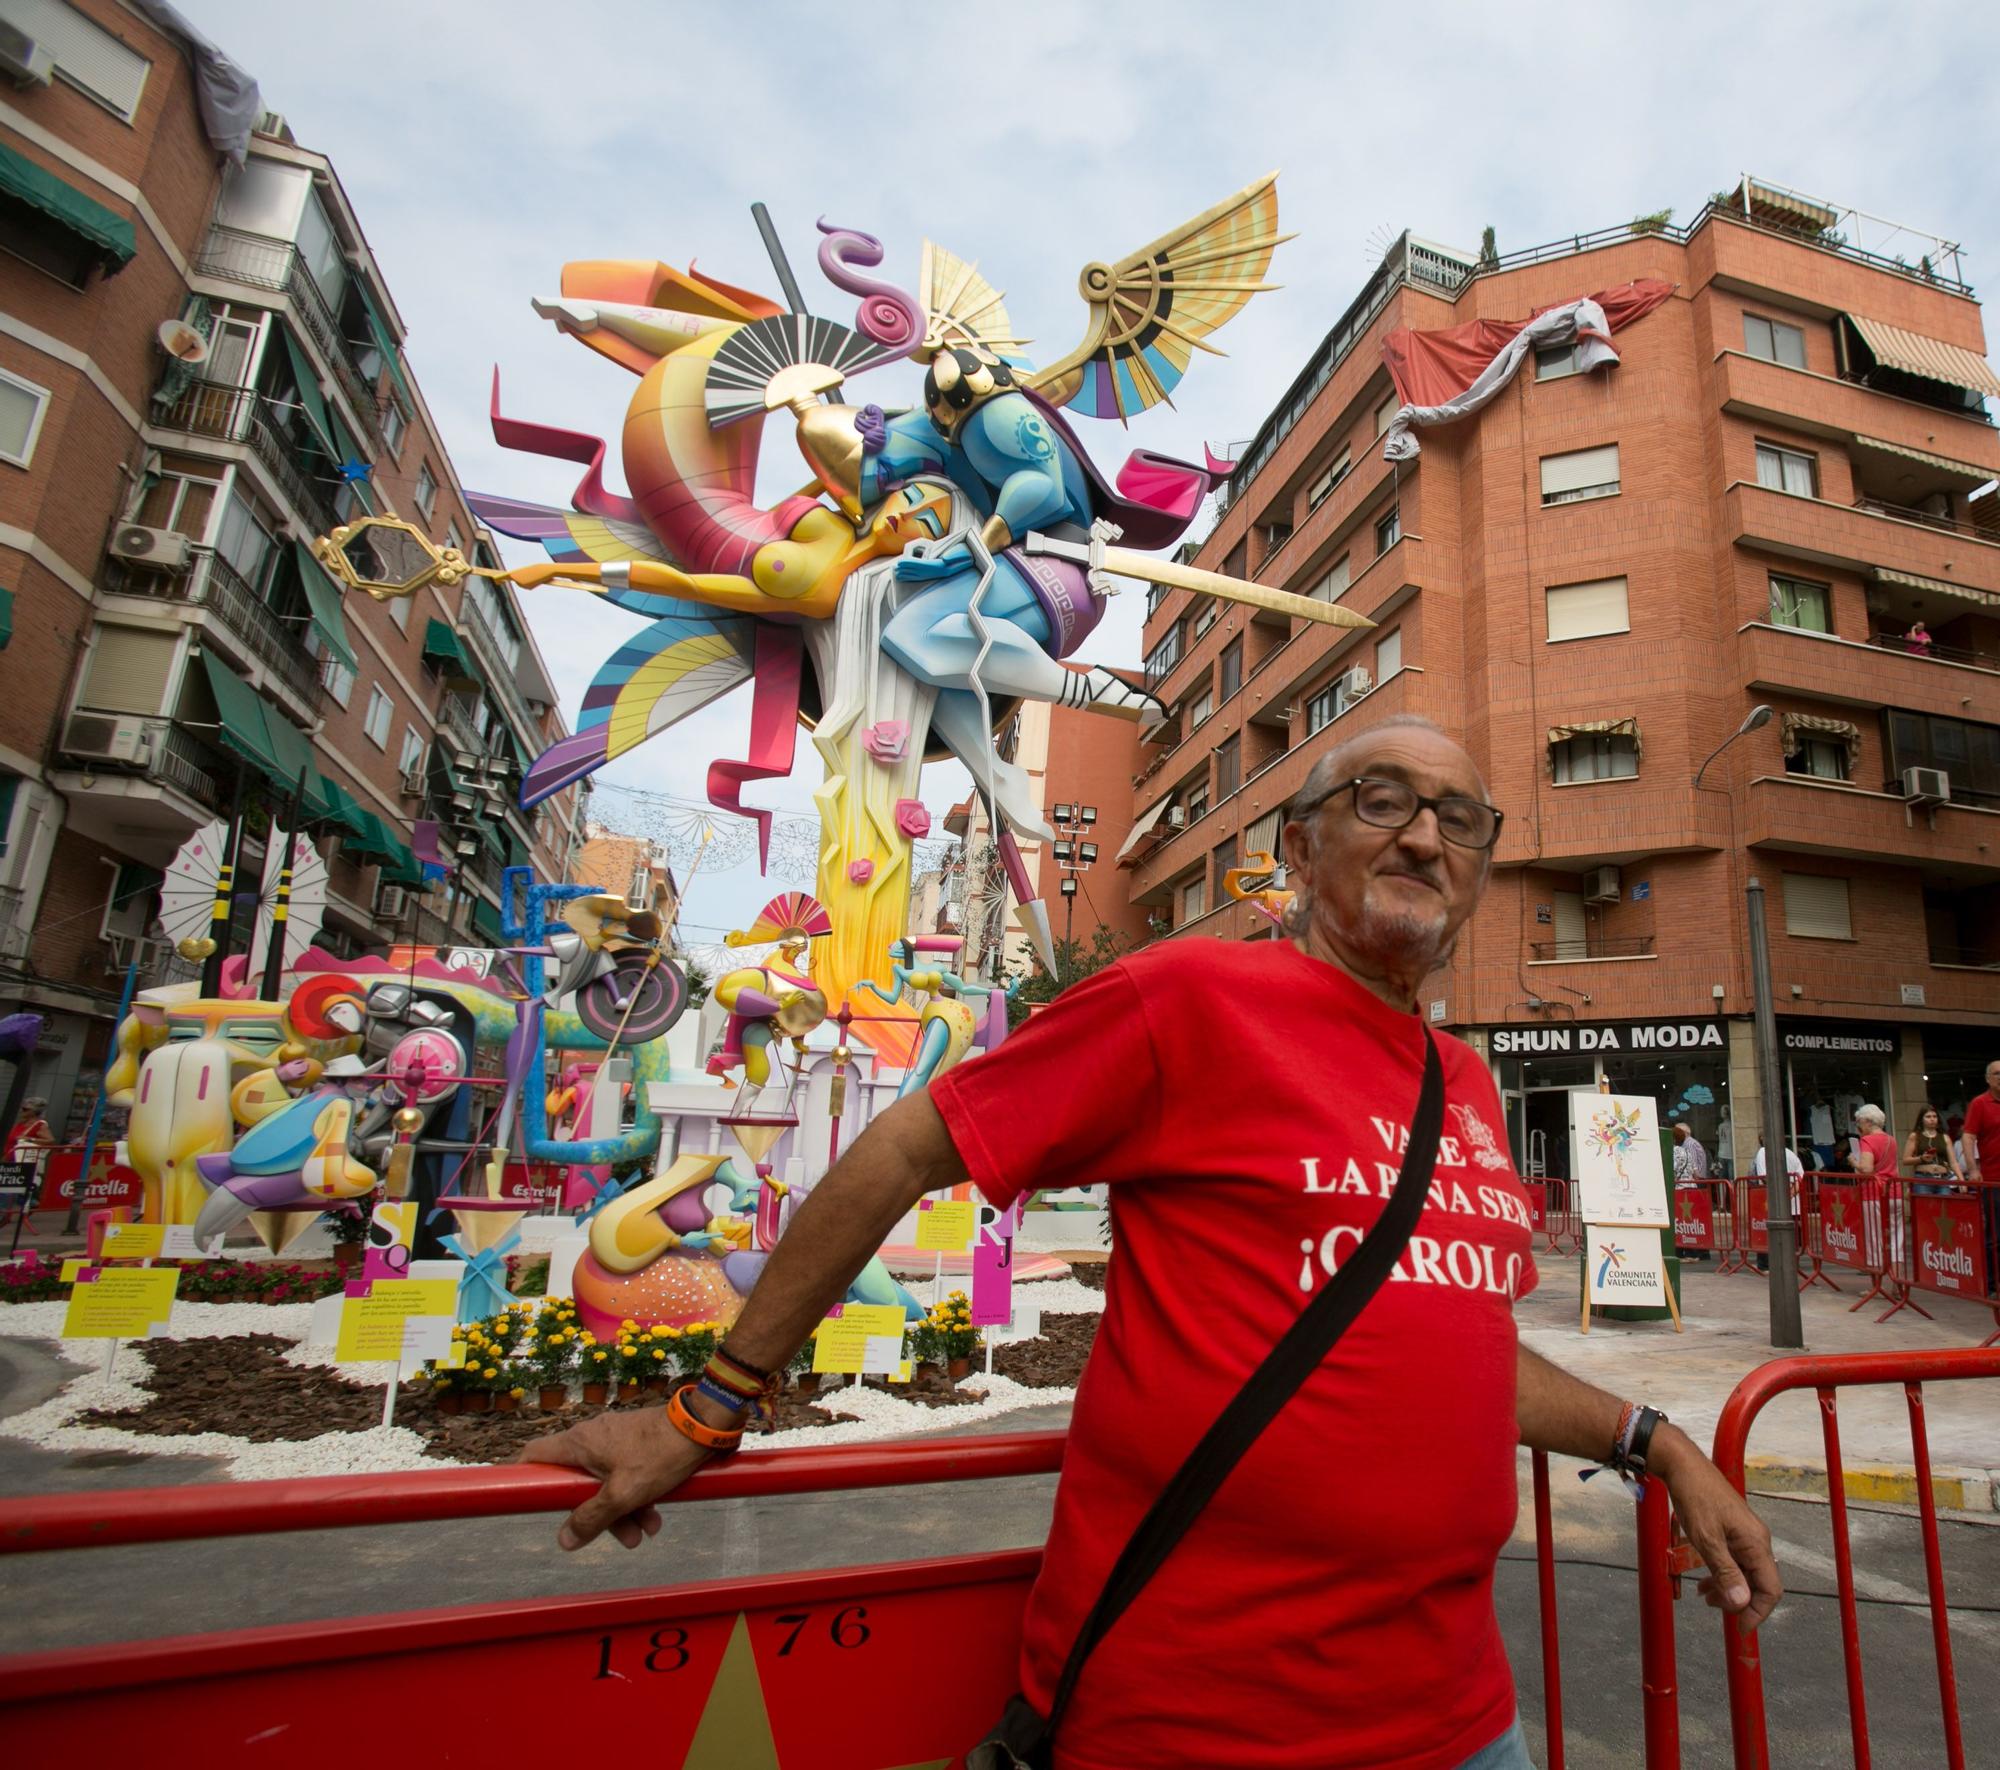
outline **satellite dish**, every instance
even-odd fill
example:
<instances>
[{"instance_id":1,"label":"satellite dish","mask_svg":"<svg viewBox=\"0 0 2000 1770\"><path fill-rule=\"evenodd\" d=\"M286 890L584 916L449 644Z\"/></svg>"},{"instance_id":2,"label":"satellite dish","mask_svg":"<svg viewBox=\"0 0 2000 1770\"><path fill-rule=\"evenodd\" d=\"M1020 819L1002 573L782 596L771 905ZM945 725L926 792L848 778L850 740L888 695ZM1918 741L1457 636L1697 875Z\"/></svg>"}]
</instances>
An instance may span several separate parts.
<instances>
[{"instance_id":1,"label":"satellite dish","mask_svg":"<svg viewBox=\"0 0 2000 1770\"><path fill-rule=\"evenodd\" d=\"M190 365L197 365L205 361L209 354L209 342L193 327L181 319L175 318L162 323L156 334L159 344L166 354Z\"/></svg>"}]
</instances>

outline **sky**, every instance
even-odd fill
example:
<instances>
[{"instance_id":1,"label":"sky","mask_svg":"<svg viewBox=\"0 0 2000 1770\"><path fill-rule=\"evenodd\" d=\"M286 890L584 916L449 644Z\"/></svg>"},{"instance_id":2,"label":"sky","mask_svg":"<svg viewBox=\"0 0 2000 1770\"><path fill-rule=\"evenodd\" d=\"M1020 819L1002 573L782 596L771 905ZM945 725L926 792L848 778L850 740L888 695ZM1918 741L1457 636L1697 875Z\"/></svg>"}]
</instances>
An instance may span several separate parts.
<instances>
[{"instance_id":1,"label":"sky","mask_svg":"<svg viewBox=\"0 0 2000 1770\"><path fill-rule=\"evenodd\" d=\"M1472 250L1489 224L1503 253L1672 207L1684 221L1742 173L1963 242L1966 280L2000 277L2000 8L1989 4L1523 5L1432 3L1420 18L1388 6L1035 0L986 5L711 5L599 0L582 12L505 0L352 0L334 9L270 0L180 0L189 17L260 81L265 104L335 164L408 331L407 356L467 487L566 504L576 469L496 447L486 417L495 364L509 414L616 437L632 379L532 313L572 258L655 258L778 295L748 206L767 202L813 312L851 324L853 299L823 282L814 262L819 217L880 236L889 253L878 273L910 288L926 236L980 263L1040 362L1070 349L1083 330L1075 276L1087 261L1118 258L1274 168L1285 229L1273 282L1216 340L1227 360L1199 356L1169 409L1117 426L1080 421L1107 471L1135 446L1191 457L1247 441L1400 230ZM599 779L696 802L711 758L743 752L748 688L613 763ZM522 598L571 720L592 673L638 622L573 591L542 590ZM705 945L753 916L766 887L749 866L698 878L682 915L688 940ZM1090 662L1138 663L1143 598L1117 597L1087 649ZM818 763L804 744L795 777L746 792L752 802L808 813ZM892 407L913 400L921 372L904 363L854 382L851 391ZM763 450L768 495L790 491L800 476L784 424L772 424ZM937 816L966 789L956 764L927 770L924 796ZM605 792L598 815L632 814L633 801Z\"/></svg>"}]
</instances>

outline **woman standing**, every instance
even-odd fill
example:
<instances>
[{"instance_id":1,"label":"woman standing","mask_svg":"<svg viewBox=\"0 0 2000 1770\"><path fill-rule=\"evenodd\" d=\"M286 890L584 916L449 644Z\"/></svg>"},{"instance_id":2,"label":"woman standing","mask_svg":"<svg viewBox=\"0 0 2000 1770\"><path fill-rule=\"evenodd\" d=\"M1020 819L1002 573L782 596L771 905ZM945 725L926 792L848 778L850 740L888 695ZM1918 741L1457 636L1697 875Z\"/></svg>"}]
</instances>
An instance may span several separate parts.
<instances>
[{"instance_id":1,"label":"woman standing","mask_svg":"<svg viewBox=\"0 0 2000 1770\"><path fill-rule=\"evenodd\" d=\"M1906 1139L1902 1153L1902 1165L1917 1183L1912 1190L1922 1194L1939 1194L1945 1191L1945 1182L1965 1183L1965 1175L1955 1146L1944 1126L1941 1113L1935 1106L1925 1105Z\"/></svg>"}]
</instances>

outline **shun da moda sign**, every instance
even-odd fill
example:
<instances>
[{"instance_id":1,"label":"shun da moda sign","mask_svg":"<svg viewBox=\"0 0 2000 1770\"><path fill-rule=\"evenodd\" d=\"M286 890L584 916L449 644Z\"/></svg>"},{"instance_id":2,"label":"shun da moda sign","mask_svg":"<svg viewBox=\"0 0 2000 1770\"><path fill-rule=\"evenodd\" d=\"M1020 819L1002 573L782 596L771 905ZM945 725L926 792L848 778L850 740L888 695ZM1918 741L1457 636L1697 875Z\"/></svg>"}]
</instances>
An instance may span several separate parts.
<instances>
[{"instance_id":1,"label":"shun da moda sign","mask_svg":"<svg viewBox=\"0 0 2000 1770\"><path fill-rule=\"evenodd\" d=\"M1727 1045L1722 1022L1718 1020L1696 1021L1652 1021L1617 1024L1592 1024L1496 1029L1491 1036L1491 1049L1494 1056L1557 1055L1570 1053L1722 1049Z\"/></svg>"}]
</instances>

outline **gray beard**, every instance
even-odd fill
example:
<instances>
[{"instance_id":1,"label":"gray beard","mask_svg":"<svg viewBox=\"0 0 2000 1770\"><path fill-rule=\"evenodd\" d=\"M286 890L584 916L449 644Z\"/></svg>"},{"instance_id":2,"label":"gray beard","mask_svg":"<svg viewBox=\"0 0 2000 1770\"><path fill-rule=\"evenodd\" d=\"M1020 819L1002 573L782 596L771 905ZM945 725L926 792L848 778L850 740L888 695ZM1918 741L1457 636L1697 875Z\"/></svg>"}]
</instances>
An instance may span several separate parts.
<instances>
[{"instance_id":1,"label":"gray beard","mask_svg":"<svg viewBox=\"0 0 2000 1770\"><path fill-rule=\"evenodd\" d=\"M1421 967L1425 974L1448 961L1455 946L1455 937L1447 933L1444 914L1429 918L1412 913L1365 909L1359 926L1355 931L1353 944L1379 962L1397 969Z\"/></svg>"}]
</instances>

